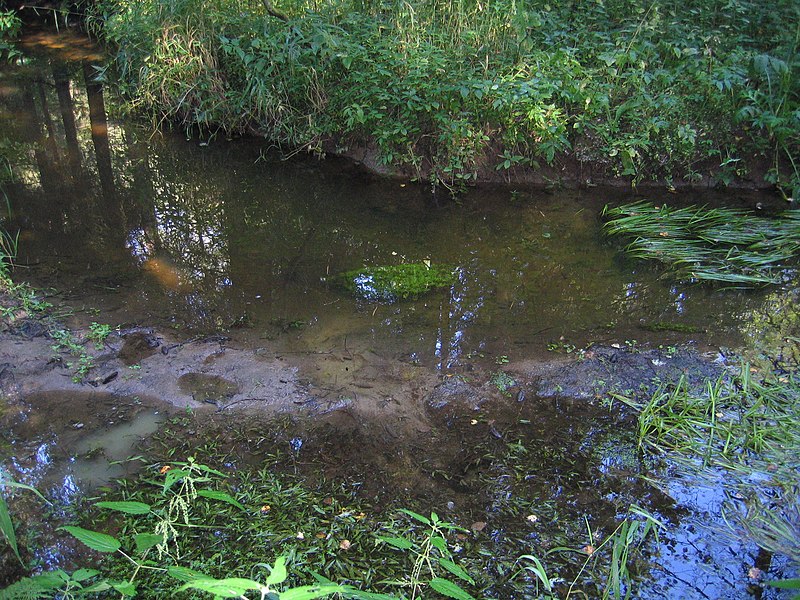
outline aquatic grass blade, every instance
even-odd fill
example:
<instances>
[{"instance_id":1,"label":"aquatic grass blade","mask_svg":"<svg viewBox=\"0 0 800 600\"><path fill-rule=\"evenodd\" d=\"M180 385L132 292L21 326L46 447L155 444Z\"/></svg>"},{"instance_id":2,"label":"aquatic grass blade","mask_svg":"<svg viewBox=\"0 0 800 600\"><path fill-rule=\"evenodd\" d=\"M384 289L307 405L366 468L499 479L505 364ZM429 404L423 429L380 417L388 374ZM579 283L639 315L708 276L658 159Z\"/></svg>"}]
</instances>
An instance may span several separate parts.
<instances>
[{"instance_id":1,"label":"aquatic grass blade","mask_svg":"<svg viewBox=\"0 0 800 600\"><path fill-rule=\"evenodd\" d=\"M17 542L16 535L5 498L0 495L0 530L11 548L15 556L24 567L24 563L19 552Z\"/></svg>"}]
</instances>

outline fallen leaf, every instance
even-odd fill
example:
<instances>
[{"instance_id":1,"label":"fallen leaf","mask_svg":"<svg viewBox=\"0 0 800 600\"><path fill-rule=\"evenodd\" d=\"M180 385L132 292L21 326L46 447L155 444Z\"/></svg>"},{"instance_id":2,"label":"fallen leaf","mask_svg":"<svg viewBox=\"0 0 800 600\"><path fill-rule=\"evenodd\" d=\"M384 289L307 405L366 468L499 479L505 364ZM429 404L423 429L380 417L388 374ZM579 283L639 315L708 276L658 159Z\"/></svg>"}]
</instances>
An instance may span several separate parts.
<instances>
[{"instance_id":1,"label":"fallen leaf","mask_svg":"<svg viewBox=\"0 0 800 600\"><path fill-rule=\"evenodd\" d=\"M471 529L475 532L479 532L483 530L486 526L487 524L486 522L482 522L478 521L480 522L475 522L471 525Z\"/></svg>"},{"instance_id":2,"label":"fallen leaf","mask_svg":"<svg viewBox=\"0 0 800 600\"><path fill-rule=\"evenodd\" d=\"M756 567L751 567L748 571L748 578L755 581L755 580L759 580L763 575L763 571L760 569Z\"/></svg>"},{"instance_id":3,"label":"fallen leaf","mask_svg":"<svg viewBox=\"0 0 800 600\"><path fill-rule=\"evenodd\" d=\"M172 467L169 465L165 465L163 466L162 466L159 472L161 473L159 474L164 474L169 471Z\"/></svg>"},{"instance_id":4,"label":"fallen leaf","mask_svg":"<svg viewBox=\"0 0 800 600\"><path fill-rule=\"evenodd\" d=\"M271 510L271 506L269 505L263 505L260 510L261 514L265 514Z\"/></svg>"},{"instance_id":5,"label":"fallen leaf","mask_svg":"<svg viewBox=\"0 0 800 600\"><path fill-rule=\"evenodd\" d=\"M595 547L592 545L587 545L582 548L583 552L590 556L595 552Z\"/></svg>"},{"instance_id":6,"label":"fallen leaf","mask_svg":"<svg viewBox=\"0 0 800 600\"><path fill-rule=\"evenodd\" d=\"M351 543L349 540L345 539L340 542L339 547L342 550L347 550L351 547Z\"/></svg>"},{"instance_id":7,"label":"fallen leaf","mask_svg":"<svg viewBox=\"0 0 800 600\"><path fill-rule=\"evenodd\" d=\"M331 497L327 497L322 501L325 505L329 506L333 504L333 498Z\"/></svg>"},{"instance_id":8,"label":"fallen leaf","mask_svg":"<svg viewBox=\"0 0 800 600\"><path fill-rule=\"evenodd\" d=\"M314 536L318 539L322 539L326 538L326 534L323 532L319 532Z\"/></svg>"}]
</instances>

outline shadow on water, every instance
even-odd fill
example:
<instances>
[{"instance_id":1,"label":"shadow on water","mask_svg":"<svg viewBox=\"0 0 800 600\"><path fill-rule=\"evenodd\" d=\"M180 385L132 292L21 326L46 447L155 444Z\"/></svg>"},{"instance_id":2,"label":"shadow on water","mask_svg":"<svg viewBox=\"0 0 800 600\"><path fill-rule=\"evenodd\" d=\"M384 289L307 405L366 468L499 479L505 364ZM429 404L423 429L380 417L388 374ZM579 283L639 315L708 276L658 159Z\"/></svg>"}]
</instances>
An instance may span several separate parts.
<instances>
[{"instance_id":1,"label":"shadow on water","mask_svg":"<svg viewBox=\"0 0 800 600\"><path fill-rule=\"evenodd\" d=\"M653 266L620 258L619 248L601 237L601 206L639 198L635 192L612 190L538 192L497 188L469 192L457 203L439 202L426 186L376 180L339 161L278 160L252 141L199 143L113 119L115 98L104 97L89 53L67 62L34 52L24 64L2 73L2 134L13 179L2 184L12 213L5 227L21 230L17 277L54 292L66 305L97 307L106 322L169 328L186 335L223 331L243 348L267 347L280 356L320 355L297 363L303 375L320 389L350 389L339 411L276 443L304 440L294 454L308 472L359 481L366 495L427 505L486 526L483 534L492 553L503 555L586 543L586 524L605 532L631 503L640 504L670 524L644 577L644 597L738 597L748 593L745 569L758 558L755 546L708 533L708 526L723 529L714 509L723 499L713 483L677 480L665 491L648 482L629 419L591 402L521 395L497 402L497 389L482 396L454 387L439 405L434 395L384 400L420 405L429 423L407 439L386 427L368 432L347 410L356 390L382 384L371 364L402 364L398 380L409 380L408 368L468 379L473 369L575 351L592 343L664 346L691 343L704 350L735 347L796 357L797 323L776 317L797 294L796 283L772 290L724 290L669 281ZM14 414L6 414L13 471L64 500L126 473L121 465L104 466L136 452L136 441L158 430L162 415L135 399L89 393L67 397L27 396ZM360 267L424 261L455 267L456 279L450 287L408 302L371 303L355 298L332 283L335 274ZM178 383L205 397L229 394L215 379L194 374ZM750 206L770 200L744 193L703 193L701 202ZM240 441L233 455L257 464L259 451ZM679 204L699 201L697 194L651 199ZM56 44L42 34L35 47ZM334 349L345 357L336 361L325 357Z\"/></svg>"}]
</instances>

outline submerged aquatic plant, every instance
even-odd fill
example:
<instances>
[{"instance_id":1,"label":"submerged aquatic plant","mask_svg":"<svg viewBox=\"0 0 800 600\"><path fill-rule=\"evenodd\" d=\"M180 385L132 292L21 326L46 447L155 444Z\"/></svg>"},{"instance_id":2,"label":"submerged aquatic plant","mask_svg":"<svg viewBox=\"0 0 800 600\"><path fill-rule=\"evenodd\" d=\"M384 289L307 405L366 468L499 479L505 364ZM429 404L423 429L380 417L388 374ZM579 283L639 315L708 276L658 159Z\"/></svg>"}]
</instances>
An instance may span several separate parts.
<instances>
[{"instance_id":1,"label":"submerged aquatic plant","mask_svg":"<svg viewBox=\"0 0 800 600\"><path fill-rule=\"evenodd\" d=\"M797 509L800 491L800 464L796 450L800 445L800 423L797 418L800 401L800 382L792 375L760 382L753 380L749 366L744 365L738 376L707 381L704 391L692 390L683 378L672 386L663 386L650 399L642 401L616 394L611 396L638 411L639 441L641 449L654 455L665 456L678 467L701 477L724 473L724 479L715 483L723 485L733 500L725 508L723 516L733 529L742 530L762 548L785 555L795 562L800 562L796 540L800 535L800 513Z\"/></svg>"},{"instance_id":2,"label":"submerged aquatic plant","mask_svg":"<svg viewBox=\"0 0 800 600\"><path fill-rule=\"evenodd\" d=\"M451 285L455 279L455 270L451 267L440 265L433 265L427 262L386 266L366 267L342 273L335 277L333 281L355 294L361 299L373 302L393 302L399 300L414 299L430 291Z\"/></svg>"},{"instance_id":3,"label":"submerged aquatic plant","mask_svg":"<svg viewBox=\"0 0 800 600\"><path fill-rule=\"evenodd\" d=\"M775 219L757 217L744 211L724 208L714 209L696 206L681 208L654 205L649 202L644 201L613 208L606 206L602 215L610 220L602 228L607 235L621 235L634 238L625 248L626 253L637 258L656 260L665 265L676 277L696 281L714 281L741 286L749 286L779 283L785 279L787 267L800 255L800 213L792 210Z\"/></svg>"}]
</instances>

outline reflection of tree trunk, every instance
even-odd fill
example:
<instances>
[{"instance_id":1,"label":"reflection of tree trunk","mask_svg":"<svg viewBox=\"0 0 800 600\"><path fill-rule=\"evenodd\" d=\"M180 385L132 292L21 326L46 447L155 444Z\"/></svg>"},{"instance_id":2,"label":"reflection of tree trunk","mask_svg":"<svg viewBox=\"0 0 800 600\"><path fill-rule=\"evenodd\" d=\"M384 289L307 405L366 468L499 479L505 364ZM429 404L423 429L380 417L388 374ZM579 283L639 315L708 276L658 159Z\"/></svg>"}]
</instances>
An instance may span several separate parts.
<instances>
[{"instance_id":1,"label":"reflection of tree trunk","mask_svg":"<svg viewBox=\"0 0 800 600\"><path fill-rule=\"evenodd\" d=\"M126 210L129 226L136 224L155 226L156 220L153 206L155 195L153 184L153 175L150 169L150 149L147 143L138 139L136 130L132 128L127 128L123 126L124 138L126 146L126 155L131 166L132 182L130 189L131 194L130 199L131 204L126 204Z\"/></svg>"},{"instance_id":2,"label":"reflection of tree trunk","mask_svg":"<svg viewBox=\"0 0 800 600\"><path fill-rule=\"evenodd\" d=\"M47 195L52 194L57 187L57 183L54 173L54 169L45 150L39 117L36 111L36 106L33 91L30 84L25 84L22 90L23 104L21 115L24 123L23 128L27 141L34 144L34 154L38 169L42 188Z\"/></svg>"},{"instance_id":3,"label":"reflection of tree trunk","mask_svg":"<svg viewBox=\"0 0 800 600\"><path fill-rule=\"evenodd\" d=\"M37 89L42 110L42 119L47 135L46 139L44 140L46 149L49 154L50 160L53 164L59 163L59 154L55 137L55 132L43 83L40 80L37 84Z\"/></svg>"},{"instance_id":4,"label":"reflection of tree trunk","mask_svg":"<svg viewBox=\"0 0 800 600\"><path fill-rule=\"evenodd\" d=\"M102 85L94 80L92 74L92 68L90 64L84 63L83 68L88 100L91 129L91 134L95 151L102 192L106 203L112 204L115 197L115 189L111 158L106 115L102 91Z\"/></svg>"},{"instance_id":5,"label":"reflection of tree trunk","mask_svg":"<svg viewBox=\"0 0 800 600\"><path fill-rule=\"evenodd\" d=\"M74 177L78 177L81 167L81 154L78 139L76 122L74 112L74 107L70 91L70 80L64 67L61 65L53 67L53 73L56 91L58 98L61 115L64 128L67 150L67 155L70 173Z\"/></svg>"}]
</instances>

